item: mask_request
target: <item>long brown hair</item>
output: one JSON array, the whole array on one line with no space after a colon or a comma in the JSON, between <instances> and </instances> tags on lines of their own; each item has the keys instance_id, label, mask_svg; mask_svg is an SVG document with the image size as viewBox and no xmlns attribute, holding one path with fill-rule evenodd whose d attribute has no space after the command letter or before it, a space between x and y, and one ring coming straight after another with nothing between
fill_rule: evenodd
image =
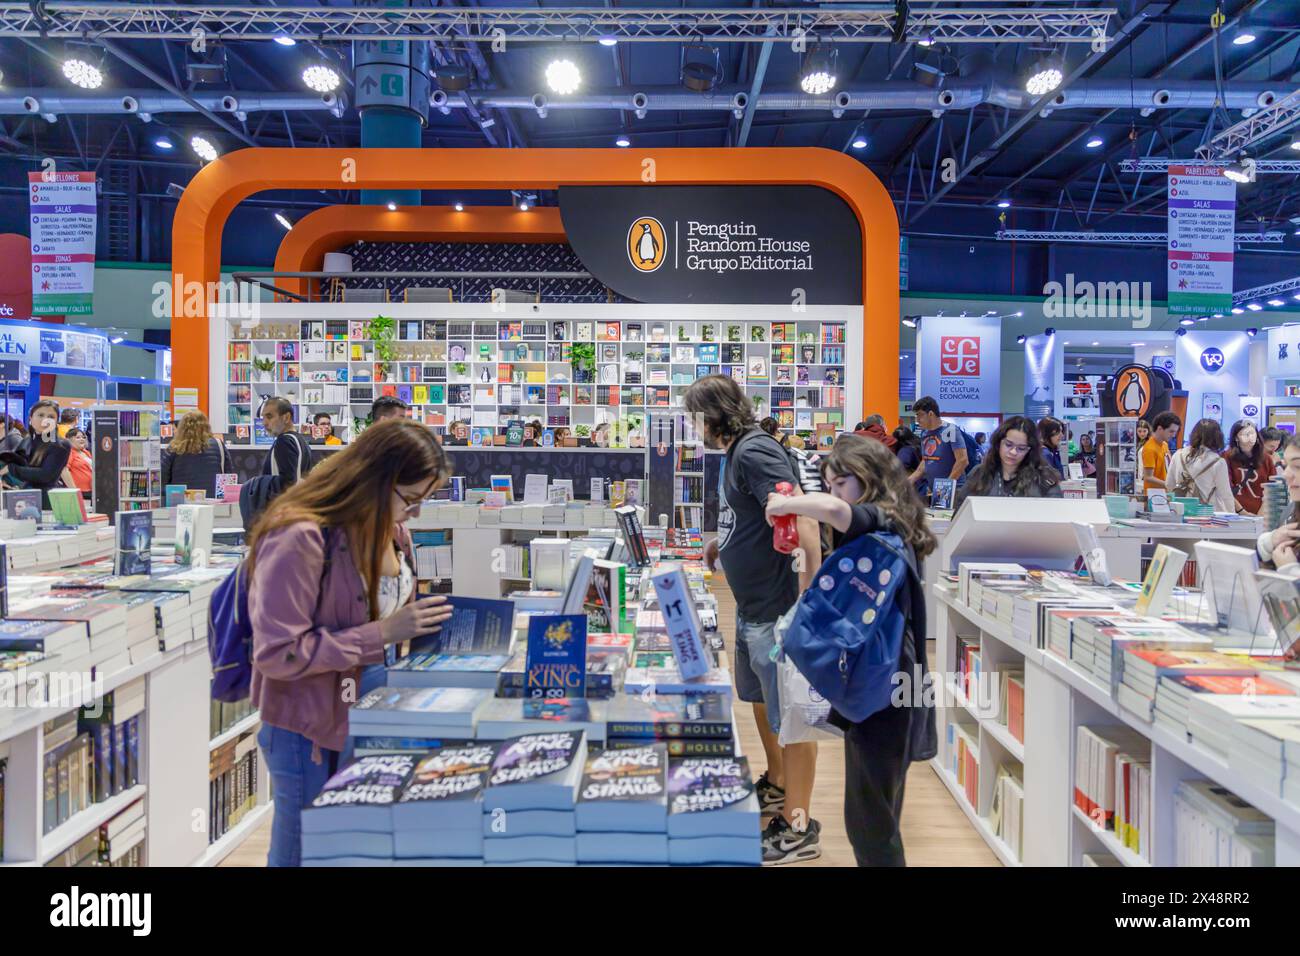
<instances>
[{"instance_id":1,"label":"long brown hair","mask_svg":"<svg viewBox=\"0 0 1300 956\"><path fill-rule=\"evenodd\" d=\"M433 481L435 488L445 482L449 468L441 447L428 428L410 419L393 417L370 426L346 449L330 456L279 497L257 519L249 535L249 575L254 573L258 546L269 532L303 521L346 531L350 536L358 568L367 583L371 620L378 614L378 590L384 553L391 545L394 524L393 501L395 486Z\"/></svg>"},{"instance_id":2,"label":"long brown hair","mask_svg":"<svg viewBox=\"0 0 1300 956\"><path fill-rule=\"evenodd\" d=\"M900 462L888 447L876 440L850 433L841 435L821 464L823 476L828 472L857 478L864 490L860 502L874 505L882 517L887 519L895 532L911 547L918 561L936 550L937 542L927 525L923 504Z\"/></svg>"},{"instance_id":3,"label":"long brown hair","mask_svg":"<svg viewBox=\"0 0 1300 956\"><path fill-rule=\"evenodd\" d=\"M1221 427L1218 422L1208 418L1203 418L1194 427L1191 434L1187 459L1189 463L1207 452L1217 457L1223 452L1224 439Z\"/></svg>"},{"instance_id":4,"label":"long brown hair","mask_svg":"<svg viewBox=\"0 0 1300 956\"><path fill-rule=\"evenodd\" d=\"M168 447L174 454L193 455L202 454L207 448L208 443L213 437L208 418L201 412L186 412L177 424L175 434Z\"/></svg>"},{"instance_id":5,"label":"long brown hair","mask_svg":"<svg viewBox=\"0 0 1300 956\"><path fill-rule=\"evenodd\" d=\"M966 483L966 496L979 496L987 493L1001 475L1002 469L1001 444L1011 430L1021 431L1026 437L1028 452L1024 455L1009 485L1012 497L1028 497L1035 486L1045 490L1060 482L1061 477L1054 467L1048 464L1042 455L1039 431L1032 420L1023 416L1012 416L1001 423L990 440L990 451L968 477Z\"/></svg>"}]
</instances>

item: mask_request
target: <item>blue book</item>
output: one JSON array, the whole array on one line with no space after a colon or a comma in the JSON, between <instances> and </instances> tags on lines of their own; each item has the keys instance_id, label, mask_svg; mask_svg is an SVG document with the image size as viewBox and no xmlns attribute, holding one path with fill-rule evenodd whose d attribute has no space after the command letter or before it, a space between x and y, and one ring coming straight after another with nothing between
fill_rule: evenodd
<instances>
[{"instance_id":1,"label":"blue book","mask_svg":"<svg viewBox=\"0 0 1300 956\"><path fill-rule=\"evenodd\" d=\"M669 863L669 839L665 833L641 833L590 832L577 834L575 842L577 861L581 863L643 863L665 864Z\"/></svg>"},{"instance_id":2,"label":"blue book","mask_svg":"<svg viewBox=\"0 0 1300 956\"><path fill-rule=\"evenodd\" d=\"M724 836L672 839L668 840L668 860L671 865L703 865L712 864L761 866L761 842L759 833L746 836Z\"/></svg>"},{"instance_id":3,"label":"blue book","mask_svg":"<svg viewBox=\"0 0 1300 956\"><path fill-rule=\"evenodd\" d=\"M575 819L573 810L523 810L519 811L483 814L481 821L483 837L489 840L528 836L555 836L573 838L576 833Z\"/></svg>"},{"instance_id":4,"label":"blue book","mask_svg":"<svg viewBox=\"0 0 1300 956\"><path fill-rule=\"evenodd\" d=\"M382 687L370 692L349 710L349 728L353 735L397 735L394 731L375 730L387 726L417 726L459 727L471 734L479 711L492 698L489 691L475 689L442 687L424 688Z\"/></svg>"},{"instance_id":5,"label":"blue book","mask_svg":"<svg viewBox=\"0 0 1300 956\"><path fill-rule=\"evenodd\" d=\"M484 841L484 860L487 864L532 861L547 861L572 864L576 862L576 846L574 837L542 836L521 836L502 839Z\"/></svg>"},{"instance_id":6,"label":"blue book","mask_svg":"<svg viewBox=\"0 0 1300 956\"><path fill-rule=\"evenodd\" d=\"M124 786L128 788L136 786L140 782L139 763L139 754L140 744L139 735L140 719L138 714L125 721L126 749L126 765Z\"/></svg>"},{"instance_id":7,"label":"blue book","mask_svg":"<svg viewBox=\"0 0 1300 956\"><path fill-rule=\"evenodd\" d=\"M667 746L663 743L618 750L606 750L588 759L579 791L575 814L578 831L640 832L665 833L667 824ZM635 858L623 857L604 857L622 863Z\"/></svg>"},{"instance_id":8,"label":"blue book","mask_svg":"<svg viewBox=\"0 0 1300 956\"><path fill-rule=\"evenodd\" d=\"M164 493L164 507L173 507L181 505L185 503L185 497L187 486L182 484L170 484L165 486Z\"/></svg>"},{"instance_id":9,"label":"blue book","mask_svg":"<svg viewBox=\"0 0 1300 956\"><path fill-rule=\"evenodd\" d=\"M509 654L513 634L514 606L512 601L463 597L450 594L447 600L452 609L452 614L437 633L414 639L411 643L412 653L472 654Z\"/></svg>"},{"instance_id":10,"label":"blue book","mask_svg":"<svg viewBox=\"0 0 1300 956\"><path fill-rule=\"evenodd\" d=\"M303 867L389 867L393 865L393 861L389 859L358 856L342 856L340 857L305 859L301 861Z\"/></svg>"},{"instance_id":11,"label":"blue book","mask_svg":"<svg viewBox=\"0 0 1300 956\"><path fill-rule=\"evenodd\" d=\"M499 750L497 743L477 742L464 745L444 747L422 756L416 764L394 807L393 824L396 830L429 829L448 829L476 831L483 812L482 798L491 766ZM432 854L422 851L412 855L464 855L460 853Z\"/></svg>"},{"instance_id":12,"label":"blue book","mask_svg":"<svg viewBox=\"0 0 1300 956\"><path fill-rule=\"evenodd\" d=\"M394 853L397 859L476 859L481 862L483 851L483 835L480 827L472 824L460 829L442 828L414 829L395 829L394 834ZM474 805L481 813L481 805Z\"/></svg>"},{"instance_id":13,"label":"blue book","mask_svg":"<svg viewBox=\"0 0 1300 956\"><path fill-rule=\"evenodd\" d=\"M152 525L152 512L147 510L135 511L120 511L116 513L116 544L114 574L124 576L149 574L151 569Z\"/></svg>"},{"instance_id":14,"label":"blue book","mask_svg":"<svg viewBox=\"0 0 1300 956\"><path fill-rule=\"evenodd\" d=\"M387 681L389 687L441 687L496 688L500 671L510 662L510 656L505 654L459 654L415 653L389 668Z\"/></svg>"},{"instance_id":15,"label":"blue book","mask_svg":"<svg viewBox=\"0 0 1300 956\"><path fill-rule=\"evenodd\" d=\"M525 690L529 697L584 697L586 687L587 618L584 613L561 615L536 615L529 618L525 670Z\"/></svg>"},{"instance_id":16,"label":"blue book","mask_svg":"<svg viewBox=\"0 0 1300 956\"><path fill-rule=\"evenodd\" d=\"M392 866L397 867L479 867L483 866L483 858L479 857L455 858L439 858L435 857L421 858L397 858L392 861Z\"/></svg>"},{"instance_id":17,"label":"blue book","mask_svg":"<svg viewBox=\"0 0 1300 956\"><path fill-rule=\"evenodd\" d=\"M691 757L671 760L668 775L668 813L667 832L673 839L731 836L756 838L759 831L759 807L747 759L743 757ZM729 862L724 860L701 862Z\"/></svg>"},{"instance_id":18,"label":"blue book","mask_svg":"<svg viewBox=\"0 0 1300 956\"><path fill-rule=\"evenodd\" d=\"M365 736L354 736L351 741L354 754L361 756L368 752L395 752L408 751L422 753L444 746L446 742L442 737L419 736L367 735Z\"/></svg>"},{"instance_id":19,"label":"blue book","mask_svg":"<svg viewBox=\"0 0 1300 956\"><path fill-rule=\"evenodd\" d=\"M362 756L335 774L301 814L301 829L303 834L348 831L388 833L392 831L392 807L417 761L411 753Z\"/></svg>"},{"instance_id":20,"label":"blue book","mask_svg":"<svg viewBox=\"0 0 1300 956\"><path fill-rule=\"evenodd\" d=\"M127 788L127 745L125 724L119 723L112 726L113 768L113 779L112 792L116 795Z\"/></svg>"},{"instance_id":21,"label":"blue book","mask_svg":"<svg viewBox=\"0 0 1300 956\"><path fill-rule=\"evenodd\" d=\"M303 859L333 858L342 856L371 857L389 859L393 858L394 838L392 833L344 831L340 832L304 832L301 837L301 854Z\"/></svg>"},{"instance_id":22,"label":"blue book","mask_svg":"<svg viewBox=\"0 0 1300 956\"><path fill-rule=\"evenodd\" d=\"M484 796L484 810L489 814L498 809L509 811L535 809L572 809L585 762L586 740L584 732L558 731L523 735L506 740L493 762Z\"/></svg>"}]
</instances>

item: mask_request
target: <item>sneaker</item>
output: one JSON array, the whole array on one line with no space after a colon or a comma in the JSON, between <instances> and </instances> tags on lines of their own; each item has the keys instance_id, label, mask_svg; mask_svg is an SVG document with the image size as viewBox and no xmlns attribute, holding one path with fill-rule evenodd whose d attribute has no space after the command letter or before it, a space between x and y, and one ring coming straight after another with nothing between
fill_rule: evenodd
<instances>
[{"instance_id":1,"label":"sneaker","mask_svg":"<svg viewBox=\"0 0 1300 956\"><path fill-rule=\"evenodd\" d=\"M820 841L820 823L812 819L804 832L795 831L783 817L777 815L769 823L762 836L762 865L769 866L808 861L819 858L821 854Z\"/></svg>"},{"instance_id":2,"label":"sneaker","mask_svg":"<svg viewBox=\"0 0 1300 956\"><path fill-rule=\"evenodd\" d=\"M784 790L771 782L765 770L756 783L756 793L759 803L761 815L779 814L783 810L785 795Z\"/></svg>"}]
</instances>

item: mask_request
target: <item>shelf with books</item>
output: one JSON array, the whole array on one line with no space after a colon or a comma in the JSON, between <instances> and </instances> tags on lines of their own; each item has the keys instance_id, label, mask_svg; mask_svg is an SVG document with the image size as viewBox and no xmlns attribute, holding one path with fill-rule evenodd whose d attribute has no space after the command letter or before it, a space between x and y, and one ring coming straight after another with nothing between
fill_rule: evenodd
<instances>
[{"instance_id":1,"label":"shelf with books","mask_svg":"<svg viewBox=\"0 0 1300 956\"><path fill-rule=\"evenodd\" d=\"M1140 868L1150 868L1152 864L1122 843L1113 831L1101 827L1077 806L1071 805L1071 812L1077 823L1093 837L1125 867Z\"/></svg>"},{"instance_id":2,"label":"shelf with books","mask_svg":"<svg viewBox=\"0 0 1300 956\"><path fill-rule=\"evenodd\" d=\"M209 740L209 750L217 749L232 740L236 740L246 732L257 729L260 725L260 716L258 712L253 712L225 731Z\"/></svg>"},{"instance_id":3,"label":"shelf with books","mask_svg":"<svg viewBox=\"0 0 1300 956\"><path fill-rule=\"evenodd\" d=\"M950 792L954 800L976 830L988 845L994 854L1003 865L1009 867L1019 867L1023 865L1006 844L996 833L985 816L979 814L966 797L963 787L948 768L934 766L935 772L939 779Z\"/></svg>"},{"instance_id":4,"label":"shelf with books","mask_svg":"<svg viewBox=\"0 0 1300 956\"><path fill-rule=\"evenodd\" d=\"M214 867L220 864L256 831L273 811L274 805L268 802L262 802L248 812L238 823L210 845L204 853L192 864L196 867Z\"/></svg>"}]
</instances>

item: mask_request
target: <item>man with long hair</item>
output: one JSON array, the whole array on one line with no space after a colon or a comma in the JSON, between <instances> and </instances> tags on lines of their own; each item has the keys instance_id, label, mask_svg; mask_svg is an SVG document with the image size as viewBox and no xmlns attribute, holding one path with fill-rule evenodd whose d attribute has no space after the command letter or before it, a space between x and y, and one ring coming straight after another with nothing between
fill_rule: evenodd
<instances>
[{"instance_id":1,"label":"man with long hair","mask_svg":"<svg viewBox=\"0 0 1300 956\"><path fill-rule=\"evenodd\" d=\"M730 376L710 375L695 381L682 400L706 446L727 451L719 489L718 536L706 547L706 561L712 568L719 560L736 601L735 675L738 699L751 703L768 764L756 786L762 810L774 814L764 834L763 859L766 865L814 859L820 856L819 825L809 814L816 761L816 743L779 745L780 715L776 663L773 659L776 621L797 602L801 587L807 587L821 562L817 522L799 518L799 551L793 557L776 551L764 511L768 498L783 481L797 491L800 480L783 446L756 423L751 401Z\"/></svg>"}]
</instances>

